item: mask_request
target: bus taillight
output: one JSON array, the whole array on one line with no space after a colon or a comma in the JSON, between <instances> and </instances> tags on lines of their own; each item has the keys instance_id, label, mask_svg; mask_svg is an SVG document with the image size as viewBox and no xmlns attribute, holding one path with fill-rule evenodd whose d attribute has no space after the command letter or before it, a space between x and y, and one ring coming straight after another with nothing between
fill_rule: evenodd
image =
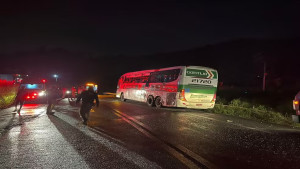
<instances>
[{"instance_id":1,"label":"bus taillight","mask_svg":"<svg viewBox=\"0 0 300 169\"><path fill-rule=\"evenodd\" d=\"M185 91L186 90L182 89L179 95L179 99L183 101L187 101L185 98Z\"/></svg>"},{"instance_id":2,"label":"bus taillight","mask_svg":"<svg viewBox=\"0 0 300 169\"><path fill-rule=\"evenodd\" d=\"M215 93L213 98L212 101L213 102L217 101L216 100L216 94Z\"/></svg>"}]
</instances>

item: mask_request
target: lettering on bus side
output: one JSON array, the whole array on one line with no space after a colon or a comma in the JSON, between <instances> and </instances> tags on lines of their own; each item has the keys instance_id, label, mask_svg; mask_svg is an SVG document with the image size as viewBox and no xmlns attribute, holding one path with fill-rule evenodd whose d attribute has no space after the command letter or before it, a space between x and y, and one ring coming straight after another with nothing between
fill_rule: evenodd
<instances>
[{"instance_id":1,"label":"lettering on bus side","mask_svg":"<svg viewBox=\"0 0 300 169\"><path fill-rule=\"evenodd\" d=\"M213 81L209 80L204 79L206 80L202 79L192 79L192 83L205 84L211 84L212 82Z\"/></svg>"},{"instance_id":2,"label":"lettering on bus side","mask_svg":"<svg viewBox=\"0 0 300 169\"><path fill-rule=\"evenodd\" d=\"M191 69L187 69L186 74L186 76L195 76L205 78L207 78L209 75L206 70L201 70Z\"/></svg>"}]
</instances>

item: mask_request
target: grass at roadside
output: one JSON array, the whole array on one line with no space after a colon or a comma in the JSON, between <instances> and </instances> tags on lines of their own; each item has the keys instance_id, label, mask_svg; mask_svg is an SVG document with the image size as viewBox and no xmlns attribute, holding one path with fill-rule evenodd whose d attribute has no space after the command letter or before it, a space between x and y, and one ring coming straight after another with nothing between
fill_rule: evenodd
<instances>
[{"instance_id":1,"label":"grass at roadside","mask_svg":"<svg viewBox=\"0 0 300 169\"><path fill-rule=\"evenodd\" d=\"M0 109L5 108L9 106L14 102L16 95L18 87L19 86L1 86L0 89Z\"/></svg>"},{"instance_id":2,"label":"grass at roadside","mask_svg":"<svg viewBox=\"0 0 300 169\"><path fill-rule=\"evenodd\" d=\"M213 109L206 110L209 112L217 113L222 114L240 117L247 119L253 119L258 121L271 123L276 124L300 127L300 125L293 122L291 118L288 114L286 116L267 107L262 105L253 105L248 102L244 101L242 101L239 99L235 99L230 102L226 105L222 103L222 99L220 99Z\"/></svg>"}]
</instances>

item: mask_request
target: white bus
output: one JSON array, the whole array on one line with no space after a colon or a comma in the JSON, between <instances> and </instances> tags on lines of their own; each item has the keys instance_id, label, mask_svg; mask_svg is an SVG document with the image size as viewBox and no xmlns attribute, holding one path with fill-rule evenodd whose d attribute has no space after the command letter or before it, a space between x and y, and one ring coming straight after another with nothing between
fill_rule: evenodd
<instances>
[{"instance_id":1,"label":"white bus","mask_svg":"<svg viewBox=\"0 0 300 169\"><path fill-rule=\"evenodd\" d=\"M218 75L217 70L211 68L199 66L178 66L174 67L140 71L127 73L121 76L118 82L116 96L123 101L127 99L145 102L150 106L163 107L161 106L170 107L179 107L203 109L213 108L215 104L218 79Z\"/></svg>"}]
</instances>

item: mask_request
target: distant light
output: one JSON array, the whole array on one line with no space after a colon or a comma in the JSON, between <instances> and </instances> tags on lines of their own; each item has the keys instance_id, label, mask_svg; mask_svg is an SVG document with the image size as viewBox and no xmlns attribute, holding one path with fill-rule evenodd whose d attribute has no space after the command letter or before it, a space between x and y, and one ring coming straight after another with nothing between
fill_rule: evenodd
<instances>
[{"instance_id":1,"label":"distant light","mask_svg":"<svg viewBox=\"0 0 300 169\"><path fill-rule=\"evenodd\" d=\"M38 94L40 96L44 96L45 95L45 91L43 91Z\"/></svg>"},{"instance_id":2,"label":"distant light","mask_svg":"<svg viewBox=\"0 0 300 169\"><path fill-rule=\"evenodd\" d=\"M88 83L85 85L89 86L93 86L95 84L91 83Z\"/></svg>"},{"instance_id":3,"label":"distant light","mask_svg":"<svg viewBox=\"0 0 300 169\"><path fill-rule=\"evenodd\" d=\"M67 95L68 94L72 93L70 91L66 91Z\"/></svg>"},{"instance_id":4,"label":"distant light","mask_svg":"<svg viewBox=\"0 0 300 169\"><path fill-rule=\"evenodd\" d=\"M46 80L44 79L41 80L43 81L41 82L46 83Z\"/></svg>"},{"instance_id":5,"label":"distant light","mask_svg":"<svg viewBox=\"0 0 300 169\"><path fill-rule=\"evenodd\" d=\"M53 77L57 78L59 76L56 74L54 74Z\"/></svg>"}]
</instances>

